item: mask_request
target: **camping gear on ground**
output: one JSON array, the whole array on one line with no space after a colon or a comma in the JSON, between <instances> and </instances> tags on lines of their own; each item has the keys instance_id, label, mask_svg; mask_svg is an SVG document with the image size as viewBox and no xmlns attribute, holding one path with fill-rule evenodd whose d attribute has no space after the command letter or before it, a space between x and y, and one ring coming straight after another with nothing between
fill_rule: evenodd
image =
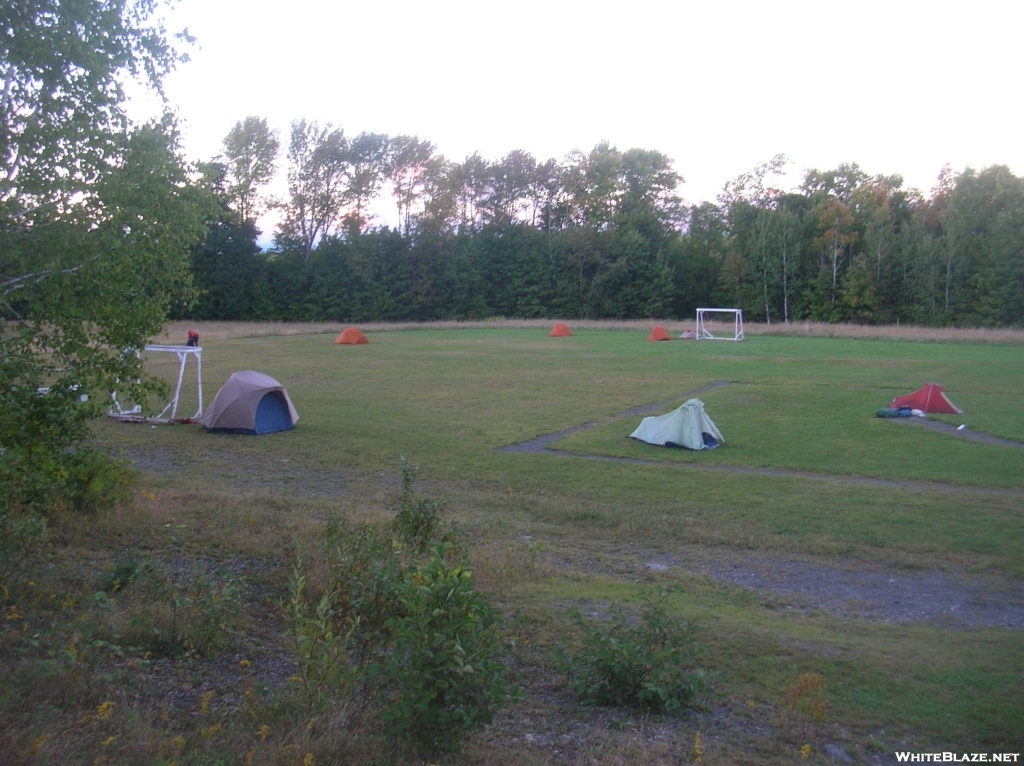
<instances>
[{"instance_id":1,"label":"camping gear on ground","mask_svg":"<svg viewBox=\"0 0 1024 766\"><path fill-rule=\"evenodd\" d=\"M683 447L694 450L713 449L720 443L724 443L724 438L704 410L704 405L701 400L694 398L687 401L677 409L664 415L644 418L640 425L630 436L635 439L658 446Z\"/></svg>"},{"instance_id":2,"label":"camping gear on ground","mask_svg":"<svg viewBox=\"0 0 1024 766\"><path fill-rule=\"evenodd\" d=\"M654 327L647 340L650 341L657 341L670 340L672 339L664 327L659 325Z\"/></svg>"},{"instance_id":3,"label":"camping gear on ground","mask_svg":"<svg viewBox=\"0 0 1024 766\"><path fill-rule=\"evenodd\" d=\"M681 339L696 339L696 334L691 330L687 329L678 337Z\"/></svg>"},{"instance_id":4,"label":"camping gear on ground","mask_svg":"<svg viewBox=\"0 0 1024 766\"><path fill-rule=\"evenodd\" d=\"M234 372L218 392L211 404L197 421L205 426L210 432L252 434L266 434L291 429L299 417L284 387L272 377L255 371Z\"/></svg>"},{"instance_id":5,"label":"camping gear on ground","mask_svg":"<svg viewBox=\"0 0 1024 766\"><path fill-rule=\"evenodd\" d=\"M560 322L555 324L548 337L572 337L572 332L565 323Z\"/></svg>"},{"instance_id":6,"label":"camping gear on ground","mask_svg":"<svg viewBox=\"0 0 1024 766\"><path fill-rule=\"evenodd\" d=\"M335 344L348 345L352 345L369 344L368 340L362 332L356 328L351 327L344 330L336 339Z\"/></svg>"},{"instance_id":7,"label":"camping gear on ground","mask_svg":"<svg viewBox=\"0 0 1024 766\"><path fill-rule=\"evenodd\" d=\"M192 330L187 330L187 340L186 347L198 347L199 343L200 336L196 331Z\"/></svg>"},{"instance_id":8,"label":"camping gear on ground","mask_svg":"<svg viewBox=\"0 0 1024 766\"><path fill-rule=\"evenodd\" d=\"M926 417L926 413L921 410L905 406L897 408L881 408L875 412L876 417L892 419L895 418Z\"/></svg>"},{"instance_id":9,"label":"camping gear on ground","mask_svg":"<svg viewBox=\"0 0 1024 766\"><path fill-rule=\"evenodd\" d=\"M894 410L903 407L919 409L926 413L962 414L962 410L952 403L944 393L942 387L935 383L926 383L922 388L912 394L896 397L890 405Z\"/></svg>"}]
</instances>

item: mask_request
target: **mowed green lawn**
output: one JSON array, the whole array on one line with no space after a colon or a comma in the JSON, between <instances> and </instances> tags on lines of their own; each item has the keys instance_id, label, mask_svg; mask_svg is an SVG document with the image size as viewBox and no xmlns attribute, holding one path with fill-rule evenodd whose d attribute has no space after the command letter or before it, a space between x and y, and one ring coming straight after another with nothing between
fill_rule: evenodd
<instances>
[{"instance_id":1,"label":"mowed green lawn","mask_svg":"<svg viewBox=\"0 0 1024 766\"><path fill-rule=\"evenodd\" d=\"M571 338L555 339L536 329L379 332L365 346L335 346L331 336L317 335L217 341L203 348L207 403L232 371L251 368L270 374L285 384L302 418L294 431L256 439L211 435L196 427L151 429L108 424L103 430L121 440L187 453L193 481L203 476L206 461L231 473L230 455L258 456L270 466L394 475L401 455L422 466L421 479L474 489L478 496L455 511L487 521L488 492L501 491L501 523L543 521L557 527L586 518L614 535L621 527L661 545L677 539L883 560L911 566L952 566L1024 575L1024 449L992 446L873 417L876 409L927 381L939 381L966 414L956 417L975 429L1024 442L1024 354L1014 346L758 337L742 342L647 342L641 332L581 331ZM627 438L642 418L618 416L635 406L672 400L717 380L730 384L700 395L727 440L721 449L696 453L646 445ZM597 425L553 444L558 450L658 460L664 465L634 465L543 455L501 453L502 446L587 423ZM934 490L695 470L677 464L749 467L936 483ZM194 412L194 400L181 403L184 415Z\"/></svg>"},{"instance_id":2,"label":"mowed green lawn","mask_svg":"<svg viewBox=\"0 0 1024 766\"><path fill-rule=\"evenodd\" d=\"M938 570L977 581L1014 582L1024 577L1024 449L991 446L873 417L876 409L927 381L937 381L966 413L948 422L1024 442L1024 356L1018 346L756 337L743 342L647 342L641 332L583 331L568 339L552 339L536 329L376 332L368 346L337 346L325 335L225 340L204 344L204 372L207 402L232 371L256 368L284 383L302 418L294 431L261 437L209 435L200 428L98 424L97 434L105 445L147 455L163 467L150 480L209 494L299 496L313 492L346 508L391 499L402 455L420 466L420 491L441 500L479 550L527 553L525 539L563 563L547 578L491 580L517 631L557 644L567 602L636 598L652 557L679 555L691 562L794 559L867 570ZM814 612L792 612L741 589L672 570L663 577L683 588L673 608L706 624L709 665L725 671L717 699L753 711L777 706L799 672L820 672L827 682L835 720L862 740L881 727L921 743L1013 745L1024 727L1024 661L1019 630L927 624L903 626ZM619 417L631 407L672 400L717 380L728 385L700 395L727 440L719 451L696 453L652 447L627 439L641 417ZM587 423L596 424L552 445L577 454L640 458L657 464L500 452L503 446ZM825 478L699 470L704 466L778 469L819 474ZM850 482L850 476L912 482L904 486ZM182 404L184 415L194 412L194 399Z\"/></svg>"}]
</instances>

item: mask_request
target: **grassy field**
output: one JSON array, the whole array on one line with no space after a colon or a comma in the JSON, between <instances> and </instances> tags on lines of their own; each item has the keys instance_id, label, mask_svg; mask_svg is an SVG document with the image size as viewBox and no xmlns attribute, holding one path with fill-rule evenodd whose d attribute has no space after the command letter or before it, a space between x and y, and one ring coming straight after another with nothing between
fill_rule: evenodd
<instances>
[{"instance_id":1,"label":"grassy field","mask_svg":"<svg viewBox=\"0 0 1024 766\"><path fill-rule=\"evenodd\" d=\"M678 763L693 759L697 731L708 763L790 763L810 744L810 762L829 762L823 747L835 743L860 762L891 762L893 750L998 751L1024 748L1024 659L1020 629L955 619L913 619L822 602L809 582L806 595L774 587L768 573L795 567L820 573L856 573L926 583L929 576L1020 607L1024 554L1024 449L981 444L873 417L896 396L935 380L966 413L946 422L1024 443L1024 358L1015 342L951 342L753 335L743 343L645 342L645 332L582 328L570 339L548 339L545 327L487 327L376 332L367 346L335 347L332 334L203 333L206 402L233 370L258 369L283 382L302 418L294 431L258 438L207 434L199 427L97 423L96 438L107 450L130 457L142 471L135 505L92 521L67 520L60 555L73 562L75 588L88 590L126 550L171 562L231 562L247 571L248 605L236 640L216 658L157 669L191 694L168 729L150 696L125 692L121 710L135 716L118 731L122 762L146 762L142 742L182 735L179 763L244 763L300 763L307 751L324 764L343 733L293 725L257 741L254 724L238 722L240 675L273 685L286 663L272 618L294 556L316 551L323 521L331 512L379 524L394 512L401 455L420 466L419 491L435 499L469 536L478 584L501 609L513 645L508 658L524 694L466 748L466 763ZM551 648L566 641L570 605L601 614L613 601L631 604L656 584L676 586L670 610L704 624L705 664L720 674L714 690L695 714L663 721L577 706L552 671ZM692 391L720 380L728 384L699 395L727 442L713 453L666 450L626 439L641 419L623 412L663 401L667 412ZM812 722L786 707L795 682L804 673L820 674L828 700L828 720ZM550 446L580 457L500 452L504 446L585 424L593 425ZM36 748L52 762L90 762L106 755L97 736L75 749ZM224 696L223 733L205 736L199 700L208 688ZM74 729L53 704L48 723L25 727L12 744L24 752L47 730ZM721 574L729 569L763 575L758 587L742 587ZM173 377L177 362L153 356L151 369ZM224 671L242 656L254 658L245 674ZM179 415L195 411L195 392L187 387ZM52 573L49 588L72 587ZM345 762L369 762L358 750Z\"/></svg>"}]
</instances>

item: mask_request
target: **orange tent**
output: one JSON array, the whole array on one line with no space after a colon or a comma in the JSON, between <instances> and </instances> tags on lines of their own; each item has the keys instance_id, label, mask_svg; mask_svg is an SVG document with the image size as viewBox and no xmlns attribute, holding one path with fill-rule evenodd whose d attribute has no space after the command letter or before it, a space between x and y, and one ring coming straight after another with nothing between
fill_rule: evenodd
<instances>
[{"instance_id":1,"label":"orange tent","mask_svg":"<svg viewBox=\"0 0 1024 766\"><path fill-rule=\"evenodd\" d=\"M571 337L573 334L565 323L559 322L553 328L549 334L549 337Z\"/></svg>"},{"instance_id":2,"label":"orange tent","mask_svg":"<svg viewBox=\"0 0 1024 766\"><path fill-rule=\"evenodd\" d=\"M335 344L351 345L368 344L368 340L362 332L356 328L351 327L344 330L336 339Z\"/></svg>"},{"instance_id":3,"label":"orange tent","mask_svg":"<svg viewBox=\"0 0 1024 766\"><path fill-rule=\"evenodd\" d=\"M658 341L671 340L671 336L667 332L664 327L659 325L654 327L647 340L650 341Z\"/></svg>"}]
</instances>

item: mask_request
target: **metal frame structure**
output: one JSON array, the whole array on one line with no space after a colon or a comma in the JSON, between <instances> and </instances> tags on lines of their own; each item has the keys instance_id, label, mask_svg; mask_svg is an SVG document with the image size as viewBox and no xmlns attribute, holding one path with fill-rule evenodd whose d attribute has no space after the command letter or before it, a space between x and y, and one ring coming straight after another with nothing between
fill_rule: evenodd
<instances>
[{"instance_id":1,"label":"metal frame structure","mask_svg":"<svg viewBox=\"0 0 1024 766\"><path fill-rule=\"evenodd\" d=\"M696 339L711 339L740 341L744 340L744 332L743 325L742 310L738 309L710 308L698 308L696 314ZM705 314L716 314L714 313L727 314L732 314L734 318L734 337L719 337L710 332L705 323Z\"/></svg>"},{"instance_id":2,"label":"metal frame structure","mask_svg":"<svg viewBox=\"0 0 1024 766\"><path fill-rule=\"evenodd\" d=\"M188 358L193 355L196 359L197 369L198 408L191 419L195 419L201 416L204 408L203 403L203 393L201 375L201 357L202 347L196 346L148 345L143 349L147 352L170 353L175 353L180 363L178 376L173 398L156 417L146 417L142 415L142 408L139 403L128 409L124 409L118 400L116 392L110 393L114 406L108 410L108 416L123 420L142 421L160 423L168 423L174 421L176 417L185 370ZM170 417L163 417L170 409Z\"/></svg>"}]
</instances>

